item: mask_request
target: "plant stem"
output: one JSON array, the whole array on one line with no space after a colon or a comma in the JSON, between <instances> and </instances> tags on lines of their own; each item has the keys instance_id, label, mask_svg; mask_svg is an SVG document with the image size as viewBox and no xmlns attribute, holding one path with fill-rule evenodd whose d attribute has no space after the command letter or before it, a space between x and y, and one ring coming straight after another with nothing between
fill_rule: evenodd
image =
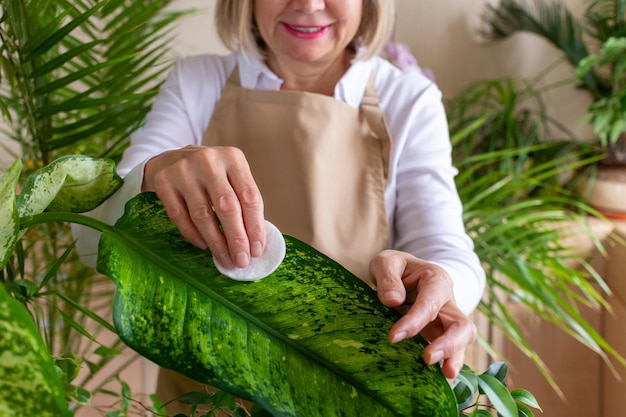
<instances>
[{"instance_id":1,"label":"plant stem","mask_svg":"<svg viewBox=\"0 0 626 417\"><path fill-rule=\"evenodd\" d=\"M20 219L20 228L25 229L33 226L39 224L53 222L68 222L83 225L102 232L113 230L113 226L107 224L101 221L82 214L67 212L47 212L31 216L26 216Z\"/></svg>"}]
</instances>

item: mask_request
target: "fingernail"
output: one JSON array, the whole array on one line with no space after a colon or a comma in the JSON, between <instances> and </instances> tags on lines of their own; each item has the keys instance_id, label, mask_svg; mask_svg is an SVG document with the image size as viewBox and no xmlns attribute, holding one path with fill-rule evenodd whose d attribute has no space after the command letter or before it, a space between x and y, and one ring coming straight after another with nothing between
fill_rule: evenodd
<instances>
[{"instance_id":1,"label":"fingernail","mask_svg":"<svg viewBox=\"0 0 626 417\"><path fill-rule=\"evenodd\" d=\"M255 258L259 258L262 256L263 252L262 246L260 242L253 242L251 245L250 250L251 248L251 256Z\"/></svg>"},{"instance_id":2,"label":"fingernail","mask_svg":"<svg viewBox=\"0 0 626 417\"><path fill-rule=\"evenodd\" d=\"M407 338L407 332L403 331L400 332L395 334L392 338L391 342L393 343L397 343Z\"/></svg>"},{"instance_id":3,"label":"fingernail","mask_svg":"<svg viewBox=\"0 0 626 417\"><path fill-rule=\"evenodd\" d=\"M391 301L400 300L402 299L402 295L399 292L391 290L383 293L383 299L386 301Z\"/></svg>"},{"instance_id":4,"label":"fingernail","mask_svg":"<svg viewBox=\"0 0 626 417\"><path fill-rule=\"evenodd\" d=\"M208 248L208 247L204 240L202 239L198 239L194 241L196 246L199 248L204 250Z\"/></svg>"},{"instance_id":5,"label":"fingernail","mask_svg":"<svg viewBox=\"0 0 626 417\"><path fill-rule=\"evenodd\" d=\"M238 268L243 268L249 265L249 258L247 253L245 252L240 252L236 255L235 262Z\"/></svg>"},{"instance_id":6,"label":"fingernail","mask_svg":"<svg viewBox=\"0 0 626 417\"><path fill-rule=\"evenodd\" d=\"M436 350L435 352L434 350L430 356L429 364L434 364L440 362L444 357L444 352L441 350Z\"/></svg>"},{"instance_id":7,"label":"fingernail","mask_svg":"<svg viewBox=\"0 0 626 417\"><path fill-rule=\"evenodd\" d=\"M227 253L220 255L219 258L220 264L225 268L232 268L234 265L229 254Z\"/></svg>"}]
</instances>

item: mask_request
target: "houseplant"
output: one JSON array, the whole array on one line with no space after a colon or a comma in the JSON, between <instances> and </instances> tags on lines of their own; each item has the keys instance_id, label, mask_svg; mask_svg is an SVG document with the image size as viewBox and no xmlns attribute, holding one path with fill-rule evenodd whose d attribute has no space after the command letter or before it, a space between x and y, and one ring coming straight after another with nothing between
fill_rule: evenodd
<instances>
[{"instance_id":1,"label":"houseplant","mask_svg":"<svg viewBox=\"0 0 626 417\"><path fill-rule=\"evenodd\" d=\"M233 281L219 274L205 253L189 244L170 221L154 193L142 193L128 202L124 216L113 227L76 212L92 209L109 196L121 183L110 160L67 155L36 171L19 194L16 190L20 167L19 159L0 180L0 214L9 221L0 229L0 266L4 268L11 258L19 254L20 240L28 228L48 222L69 221L95 228L102 232L97 267L116 282L117 292L114 304L115 326L127 344L151 359L197 379L216 384L235 394L260 401L279 415L311 415L323 410L334 415L333 409L345 415L360 415L363 406L376 415L455 416L470 407L472 415L480 415L477 397L485 396L502 416L533 415L529 407L539 407L531 394L524 390L509 391L505 381L506 365L497 362L479 376L466 366L454 386L454 396L438 367L425 365L419 354L425 342L418 337L401 344L390 344L381 328L391 327L398 313L381 305L371 289L340 266L303 243L287 236L287 258L275 273L253 284ZM63 399L64 388L45 345L24 307L1 286L0 293L2 339L0 352L13 359L0 364L3 390L12 394L0 397L0 409L38 415L72 415ZM109 411L108 416L127 415L128 398L122 398L122 414ZM20 348L20 343L28 343L29 349ZM34 293L43 291L43 283Z\"/></svg>"},{"instance_id":2,"label":"houseplant","mask_svg":"<svg viewBox=\"0 0 626 417\"><path fill-rule=\"evenodd\" d=\"M43 198L25 199L33 194L28 185L35 172L48 172L61 155L76 153L106 156L116 159L124 147L129 134L139 126L158 87L159 77L168 67L164 62L169 26L180 14L163 12L169 0L137 1L116 0L94 1L8 0L0 6L0 45L1 79L0 110L10 129L10 137L20 144L18 161L3 178L1 198L2 218L15 220L2 224L2 261L0 272L3 311L14 313L2 316L3 353L20 354L31 352L19 348L18 341L29 339L37 360L3 361L3 383L19 388L34 381L35 374L18 374L12 365L37 364L44 375L44 394L53 393L49 402L36 395L30 396L18 388L13 396L2 396L3 401L24 400L34 406L32 414L68 415L88 403L93 392L104 392L113 397L110 408L98 410L108 416L128 415L134 407L148 414L159 413L158 406L148 409L132 401L128 385L115 374L109 377L119 383L118 393L100 385L89 389L84 388L123 347L119 340L107 345L100 342L96 333L101 328L116 334L108 319L110 311L94 311L92 293L95 280L103 279L81 265L75 258L66 222L77 220L65 205L56 206L57 213L41 213L55 197L49 185L39 188ZM480 377L465 369L464 380L455 385L466 407L477 407L476 394L487 389L500 411L505 415L514 415L516 398L521 405L534 405L525 392L504 392L503 369L500 365L487 371ZM77 172L66 172L53 183L59 185ZM191 396L186 399L192 404L202 403L207 397ZM107 305L111 293L98 295ZM97 191L112 191L99 185ZM78 211L93 207L93 201ZM81 366L88 374L78 375ZM40 206L32 209L33 200Z\"/></svg>"},{"instance_id":3,"label":"houseplant","mask_svg":"<svg viewBox=\"0 0 626 417\"><path fill-rule=\"evenodd\" d=\"M600 139L600 145L609 150L605 159L601 161L587 188L583 190L590 202L605 211L610 217L621 218L626 218L626 156L626 36L608 38L601 46L598 52L590 55L579 62L576 73L578 79L583 80L596 69L608 69L607 79L610 91L598 98L591 104L585 116L584 120L592 125L594 134Z\"/></svg>"},{"instance_id":4,"label":"houseplant","mask_svg":"<svg viewBox=\"0 0 626 417\"><path fill-rule=\"evenodd\" d=\"M617 177L626 178L626 135L626 105L624 101L624 55L620 45L626 37L626 0L588 0L583 17L577 18L561 0L547 2L535 1L533 7L521 0L501 0L495 5L487 4L483 17L486 27L482 33L486 39L500 40L519 32L533 33L545 39L561 51L566 59L577 71L578 78L572 77L579 87L589 92L592 102L584 119L592 124L598 153L606 157L591 170L592 177L604 187L615 182L619 190L608 193L619 198L615 202L601 196L601 200L595 200L597 192L592 189L595 181L589 181L583 191L593 204L610 216L623 217L626 213L626 207L619 207L626 199L622 198L624 184L615 181ZM607 165L611 174L600 173ZM619 174L615 175L616 167L620 167Z\"/></svg>"},{"instance_id":5,"label":"houseplant","mask_svg":"<svg viewBox=\"0 0 626 417\"><path fill-rule=\"evenodd\" d=\"M577 142L566 128L550 118L544 107L540 92L535 89L531 80L505 79L482 80L468 87L447 103L455 164L460 170L456 183L464 206L465 223L487 272L487 296L479 306L479 310L515 346L533 361L555 390L559 390L547 367L522 332L517 317L508 310L515 305L553 324L604 358L615 356L623 365L624 361L580 313L579 307L607 308L608 287L586 260L587 255L565 245L567 231L580 224L579 230L587 230L587 217L599 216L597 212L579 199L575 192L564 185L562 176L593 164L601 158L586 144Z\"/></svg>"},{"instance_id":6,"label":"houseplant","mask_svg":"<svg viewBox=\"0 0 626 417\"><path fill-rule=\"evenodd\" d=\"M41 152L42 157L34 160L29 158L25 158L26 166L36 167L37 166L45 165L45 161L50 161L52 158L49 152L52 147L54 152L63 153L69 152L70 147L64 147L68 143L74 143L73 140L68 140L67 137L64 141L56 142L52 140L48 140L40 142L44 144L42 149L48 152ZM35 282L35 280L25 279L14 279L12 278L18 274L14 274L16 275L11 275L11 279L13 282L18 281L18 283L12 288L17 290L11 293L17 297L15 298L24 297L26 298L21 298L21 300L27 302L31 299L27 298L34 293L27 288L32 284L25 282L27 281L31 281ZM92 144L98 144L95 140L92 143L93 137L87 135L87 132L81 132L83 138L88 139L87 141L83 142L74 142L80 144L77 150L83 152L83 151L91 153L91 151L101 153L97 150L102 148L100 145L91 147ZM523 186L521 182L515 183L521 189L528 185L536 185L542 182L543 176L547 175L551 172L554 172L554 170L548 169L546 167L546 171L535 171L535 173L540 172L542 176L537 180L531 177L526 176L521 179L525 182ZM479 188L472 188L473 193L466 194L466 196L471 197L478 198L479 195L487 195L490 191L492 196L497 191L489 183L484 182L480 185L485 188L483 189L484 193L480 193L476 192ZM77 117L81 120L84 120L90 117L98 117L98 111L101 110L100 105L107 104L106 102L107 98L100 97L98 101L94 101L93 103L98 110L91 113L82 117ZM15 256L12 260L18 260L12 265L16 266L11 266L5 271L10 271L10 274L18 273L22 270L21 265L19 261L21 255L19 255L19 250L17 250ZM16 8L19 7L21 2L16 2L17 4L13 10L20 12L15 15L21 16L21 14L40 10L39 5L35 6L34 7L34 3L28 3L29 7L23 10ZM500 311L494 310L494 315L490 317L494 320L502 321L503 323L506 318L506 311L504 310ZM476 214L477 212L475 209L474 211L468 212L467 219L470 230L476 225L473 221L471 214ZM32 105L46 104L46 100L41 100L37 95L37 100L33 100L23 107L32 107ZM114 134L109 137L113 141L105 147L109 149L112 145L116 149L121 149L115 146L116 141L119 136ZM64 120L60 119L56 121L59 123L56 130L51 129L57 133L63 133L63 121ZM7 112L7 114L11 115L11 111L16 108L14 104L10 103L4 107ZM46 266L53 266L57 265L57 259L55 259L51 256ZM502 154L498 154L497 152L492 154L489 158L493 161L497 161ZM122 136L126 135L127 131L132 130L133 124L129 124L131 125L126 125L126 129L121 129L125 132ZM492 262L497 262L497 258L503 254L500 252L496 252L493 259L492 257ZM491 219L495 219L493 224L498 225L502 223L498 218L494 218L494 216L491 216ZM3 72L3 75L7 76L8 75L11 80L13 71L10 70L6 73ZM113 98L107 103L115 108L116 102ZM13 119L17 121L18 123L22 123L24 119L13 116ZM43 90L39 90L38 93L44 96L50 91ZM118 154L117 150L110 152L106 152L107 155L113 155ZM483 244L485 248L486 247L490 246L489 241L485 240ZM62 89L62 94L71 94L71 91L67 91ZM37 121L45 114L37 113ZM75 302L72 305L73 309L81 305ZM44 27L32 33L42 33ZM45 108L47 111L42 113L48 114L51 110L55 109ZM34 288L39 288L40 282L41 281L37 281ZM496 231L494 231L498 229L493 229L491 236L496 235ZM21 65L22 60L17 60L15 63ZM69 99L68 100L66 95L65 97L69 103L76 102ZM24 44L19 42L15 43L14 41L13 45L19 45ZM104 2L109 5L116 4L112 2ZM497 215L498 213L491 212L486 214ZM17 90L14 89L10 92L18 92L23 90ZM557 266L558 262L550 261L550 262ZM534 289L531 287L524 289L531 291ZM52 283L52 279L45 282L48 284ZM108 80L108 77L102 77L102 81L103 80ZM112 92L118 92L121 90L113 89ZM515 295L516 294L524 293L519 291L515 291ZM128 114L132 114L134 112L126 110ZM29 133L28 137L35 137L39 137L34 135L32 136ZM474 161L481 158L474 156ZM509 194L503 196L502 201L506 202L507 200L503 197ZM506 259L511 259L517 254L513 253L513 256ZM49 124L45 130L50 131ZM484 210L487 211L489 207L483 207ZM14 79L19 82L20 78L18 77ZM480 232L480 228L474 229L478 232ZM59 282L65 282L65 281L59 278ZM26 73L31 75L30 76L34 77L33 73ZM28 115L28 111L25 111L23 114ZM63 145L62 147L56 148L57 145ZM48 3L52 8L52 1ZM134 17L132 13L129 13L130 17ZM498 247L501 249L505 246L502 245ZM548 253L547 256L552 256L552 253ZM115 110L110 110L114 113L108 113L110 114L114 114ZM51 82L47 80L43 83L48 83ZM9 277L9 272L7 272L6 277ZM46 122L42 125L46 128ZM499 281L493 281L499 285ZM55 293L55 295L61 293L60 291ZM35 75L39 75L41 73L34 73ZM24 78L30 80L30 77L26 77ZM44 13L41 15L50 16ZM83 13L82 18L86 18ZM133 27L134 28L138 27L135 24ZM29 90L24 90L27 94ZM82 92L78 95L82 97ZM143 111L143 107L138 108ZM37 126L34 122L32 126ZM527 214L526 220L528 220L528 212ZM46 2L41 4L45 6ZM95 7L104 7L96 5ZM117 100L120 100L120 97L117 97ZM519 160L519 158L514 158L515 160ZM476 204L474 204L474 209L476 208ZM61 254L65 254L66 252L61 252ZM60 264L65 265L62 261ZM520 276L525 277L522 273ZM118 4L122 4L119 2L115 2ZM40 240L37 236L36 240ZM67 251L69 257L70 252ZM504 314L504 316L498 315L500 314ZM147 4L144 1L143 5ZM535 269L536 272L540 269ZM7 43L4 41L3 45ZM30 22L29 25L34 23ZM58 2L53 4L59 4ZM44 72L41 69L40 72ZM92 91L98 91L97 89ZM50 241L56 241L51 239ZM101 78L101 77L94 77L97 78ZM49 50L44 52L49 52ZM121 120L126 120L122 118ZM48 30L51 28L47 28ZM57 86L60 84L56 84ZM84 2L80 3L83 4ZM498 206L501 207L502 205Z\"/></svg>"},{"instance_id":7,"label":"houseplant","mask_svg":"<svg viewBox=\"0 0 626 417\"><path fill-rule=\"evenodd\" d=\"M14 157L22 160L19 183L20 189L34 171L60 156L72 153L106 156L117 159L123 149L131 132L140 125L165 71L169 68L168 45L173 24L184 12L168 9L172 0L149 0L140 2L124 0L87 1L83 0L8 0L0 2L0 110L4 136L18 145L5 150L18 149ZM64 392L74 409L88 404L93 394L104 392L111 405L122 401L127 388L118 375L128 363L114 363L125 348L106 323L110 313L111 289L106 279L81 263L73 251L73 240L67 222L50 222L30 229L20 240L16 254L9 259L0 271L0 281L14 298L29 308L48 349L63 372ZM105 333L110 335L106 343L100 341Z\"/></svg>"}]
</instances>

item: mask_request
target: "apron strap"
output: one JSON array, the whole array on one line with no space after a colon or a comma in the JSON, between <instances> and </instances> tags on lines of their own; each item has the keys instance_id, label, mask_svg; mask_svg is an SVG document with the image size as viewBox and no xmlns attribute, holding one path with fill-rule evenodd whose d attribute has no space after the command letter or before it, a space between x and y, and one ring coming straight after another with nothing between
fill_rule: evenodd
<instances>
[{"instance_id":1,"label":"apron strap","mask_svg":"<svg viewBox=\"0 0 626 417\"><path fill-rule=\"evenodd\" d=\"M229 77L225 86L230 87L239 87L241 86L240 77L238 69L238 65L236 65Z\"/></svg>"},{"instance_id":2,"label":"apron strap","mask_svg":"<svg viewBox=\"0 0 626 417\"><path fill-rule=\"evenodd\" d=\"M380 144L381 148L382 162L384 170L384 174L385 180L388 180L389 166L390 162L391 136L381 108L380 110L380 100L377 95L374 85L374 78L372 73L367 84L365 92L361 103L360 108L365 118Z\"/></svg>"}]
</instances>

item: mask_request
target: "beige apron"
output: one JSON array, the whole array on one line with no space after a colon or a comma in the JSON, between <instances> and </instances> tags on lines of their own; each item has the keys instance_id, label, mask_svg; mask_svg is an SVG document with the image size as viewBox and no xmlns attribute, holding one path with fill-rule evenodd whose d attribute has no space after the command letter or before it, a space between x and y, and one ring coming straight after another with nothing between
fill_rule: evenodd
<instances>
[{"instance_id":1,"label":"beige apron","mask_svg":"<svg viewBox=\"0 0 626 417\"><path fill-rule=\"evenodd\" d=\"M306 242L341 264L370 285L369 263L373 256L388 246L389 230L384 197L389 165L390 139L371 76L359 110L332 97L306 92L254 90L241 88L238 71L236 68L229 78L203 138L203 146L232 146L242 149L264 201L265 218L277 226L282 232ZM200 389L200 384L184 385L176 373L162 369L159 379L160 398L166 401L189 391ZM175 412L185 412L184 408Z\"/></svg>"}]
</instances>

